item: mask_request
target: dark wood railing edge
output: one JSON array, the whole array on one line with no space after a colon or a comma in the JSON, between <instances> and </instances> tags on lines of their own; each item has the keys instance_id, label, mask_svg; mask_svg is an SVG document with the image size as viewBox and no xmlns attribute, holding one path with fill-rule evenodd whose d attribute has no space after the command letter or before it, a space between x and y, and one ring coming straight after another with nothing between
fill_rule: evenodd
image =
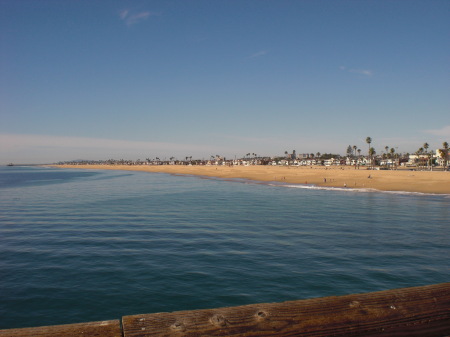
<instances>
[{"instance_id":1,"label":"dark wood railing edge","mask_svg":"<svg viewBox=\"0 0 450 337\"><path fill-rule=\"evenodd\" d=\"M63 337L86 336L119 337L168 336L329 336L428 336L435 337L450 336L450 283L439 284L389 290L367 293L309 299L276 303L265 303L223 308L182 311L125 316L121 320L116 320L27 328L0 330L0 337L20 337L25 336L48 337L59 336Z\"/></svg>"}]
</instances>

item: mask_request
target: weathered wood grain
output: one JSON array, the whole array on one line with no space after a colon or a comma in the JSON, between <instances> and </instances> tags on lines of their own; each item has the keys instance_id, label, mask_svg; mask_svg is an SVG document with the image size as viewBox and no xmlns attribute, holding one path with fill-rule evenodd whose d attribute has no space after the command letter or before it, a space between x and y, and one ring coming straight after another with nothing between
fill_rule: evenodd
<instances>
[{"instance_id":1,"label":"weathered wood grain","mask_svg":"<svg viewBox=\"0 0 450 337\"><path fill-rule=\"evenodd\" d=\"M450 336L450 282L436 285L391 290L372 293L328 297L279 303L269 303L214 309L127 316L122 318L122 331L118 320L18 329L0 330L0 337L21 337L25 336L50 337L100 336L107 337L132 337L157 336L314 336L426 336L434 337Z\"/></svg>"},{"instance_id":2,"label":"weathered wood grain","mask_svg":"<svg viewBox=\"0 0 450 337\"><path fill-rule=\"evenodd\" d=\"M122 322L124 337L165 336L305 336L443 336L450 335L450 283L392 290L371 293L266 304L260 304L214 309L127 316L122 318Z\"/></svg>"},{"instance_id":3,"label":"weathered wood grain","mask_svg":"<svg viewBox=\"0 0 450 337\"><path fill-rule=\"evenodd\" d=\"M26 328L16 329L0 330L0 337L55 337L77 337L81 336L92 337L122 337L122 333L119 320L112 320L108 321L104 321L72 324Z\"/></svg>"}]
</instances>

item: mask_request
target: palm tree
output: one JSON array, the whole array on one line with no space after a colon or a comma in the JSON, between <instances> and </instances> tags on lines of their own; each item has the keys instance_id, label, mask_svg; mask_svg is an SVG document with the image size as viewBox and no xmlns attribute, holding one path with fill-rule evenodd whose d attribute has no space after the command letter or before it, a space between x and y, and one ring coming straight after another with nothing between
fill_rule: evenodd
<instances>
[{"instance_id":1,"label":"palm tree","mask_svg":"<svg viewBox=\"0 0 450 337\"><path fill-rule=\"evenodd\" d=\"M427 166L429 166L429 170L432 171L433 169L433 152L431 149L428 153L428 157Z\"/></svg>"},{"instance_id":2,"label":"palm tree","mask_svg":"<svg viewBox=\"0 0 450 337\"><path fill-rule=\"evenodd\" d=\"M448 156L449 146L448 142L443 142L442 146L444 147L441 149L439 149L439 152L441 156L444 160L444 170L448 169L447 168L448 162Z\"/></svg>"},{"instance_id":3,"label":"palm tree","mask_svg":"<svg viewBox=\"0 0 450 337\"><path fill-rule=\"evenodd\" d=\"M369 155L371 159L371 163L372 169L375 165L374 159L373 157L375 156L376 152L374 148L375 147L371 147L369 150Z\"/></svg>"},{"instance_id":4,"label":"palm tree","mask_svg":"<svg viewBox=\"0 0 450 337\"><path fill-rule=\"evenodd\" d=\"M353 146L354 156L356 157L357 146L355 145Z\"/></svg>"},{"instance_id":5,"label":"palm tree","mask_svg":"<svg viewBox=\"0 0 450 337\"><path fill-rule=\"evenodd\" d=\"M428 153L427 149L429 148L429 145L426 141L423 145L423 149L425 149L424 153L425 152L426 155ZM428 163L427 161L427 165L428 167Z\"/></svg>"},{"instance_id":6,"label":"palm tree","mask_svg":"<svg viewBox=\"0 0 450 337\"><path fill-rule=\"evenodd\" d=\"M316 153L317 158L320 158L321 153L319 152Z\"/></svg>"},{"instance_id":7,"label":"palm tree","mask_svg":"<svg viewBox=\"0 0 450 337\"><path fill-rule=\"evenodd\" d=\"M371 149L370 145L372 141L371 137L367 137L366 140L367 145L368 143L368 154L370 162L370 165L372 161L370 155L370 149Z\"/></svg>"},{"instance_id":8,"label":"palm tree","mask_svg":"<svg viewBox=\"0 0 450 337\"><path fill-rule=\"evenodd\" d=\"M390 149L391 158L393 159L394 157L395 149L393 148Z\"/></svg>"},{"instance_id":9,"label":"palm tree","mask_svg":"<svg viewBox=\"0 0 450 337\"><path fill-rule=\"evenodd\" d=\"M416 166L419 170L420 166L420 154L422 153L423 149L424 148L419 148L415 153L416 157L417 155L416 162L417 163Z\"/></svg>"},{"instance_id":10,"label":"palm tree","mask_svg":"<svg viewBox=\"0 0 450 337\"><path fill-rule=\"evenodd\" d=\"M361 149L357 149L358 155L359 156L361 156Z\"/></svg>"},{"instance_id":11,"label":"palm tree","mask_svg":"<svg viewBox=\"0 0 450 337\"><path fill-rule=\"evenodd\" d=\"M387 169L388 164L387 160L389 155L389 146L385 146L385 153L383 153L383 159L385 159L385 166Z\"/></svg>"}]
</instances>

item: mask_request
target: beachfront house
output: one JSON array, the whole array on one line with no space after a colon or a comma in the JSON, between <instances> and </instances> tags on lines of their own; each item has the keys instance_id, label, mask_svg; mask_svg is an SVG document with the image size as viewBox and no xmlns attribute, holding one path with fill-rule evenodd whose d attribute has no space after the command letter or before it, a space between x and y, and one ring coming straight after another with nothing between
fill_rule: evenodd
<instances>
[{"instance_id":1,"label":"beachfront house","mask_svg":"<svg viewBox=\"0 0 450 337\"><path fill-rule=\"evenodd\" d=\"M414 166L425 163L428 161L429 156L425 154L418 154L420 155L414 154L410 154L408 159L407 166Z\"/></svg>"},{"instance_id":2,"label":"beachfront house","mask_svg":"<svg viewBox=\"0 0 450 337\"><path fill-rule=\"evenodd\" d=\"M308 154L302 153L304 154L299 154L297 155L297 159L308 159L310 155Z\"/></svg>"},{"instance_id":3,"label":"beachfront house","mask_svg":"<svg viewBox=\"0 0 450 337\"><path fill-rule=\"evenodd\" d=\"M328 159L324 160L324 165L327 166L340 165L340 160L333 158Z\"/></svg>"},{"instance_id":4,"label":"beachfront house","mask_svg":"<svg viewBox=\"0 0 450 337\"><path fill-rule=\"evenodd\" d=\"M396 160L392 159L381 159L379 165L381 166L392 167L396 165Z\"/></svg>"},{"instance_id":5,"label":"beachfront house","mask_svg":"<svg viewBox=\"0 0 450 337\"><path fill-rule=\"evenodd\" d=\"M364 165L363 162L363 158L355 158L347 157L346 159L341 161L341 164L344 165L352 166L359 165Z\"/></svg>"},{"instance_id":6,"label":"beachfront house","mask_svg":"<svg viewBox=\"0 0 450 337\"><path fill-rule=\"evenodd\" d=\"M445 166L445 156L440 150L436 150L435 159L436 157L436 164L439 166ZM447 155L447 159L448 158L450 157L450 150Z\"/></svg>"}]
</instances>

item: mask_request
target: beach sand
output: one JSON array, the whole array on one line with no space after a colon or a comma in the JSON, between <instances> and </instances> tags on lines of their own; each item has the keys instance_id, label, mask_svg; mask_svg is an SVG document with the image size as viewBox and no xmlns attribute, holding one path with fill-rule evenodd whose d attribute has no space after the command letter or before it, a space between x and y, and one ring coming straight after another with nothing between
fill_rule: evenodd
<instances>
[{"instance_id":1,"label":"beach sand","mask_svg":"<svg viewBox=\"0 0 450 337\"><path fill-rule=\"evenodd\" d=\"M398 191L443 194L450 194L450 172L434 171L388 170L368 170L363 168L359 169L344 166L338 167L325 167L321 166L301 167L257 166L236 166L230 167L226 166L148 165L135 166L121 165L59 165L55 167L66 168L93 169L105 169L152 172L159 172L173 174L205 176L223 178L239 178L265 182L272 181L285 183L314 185L322 187L357 188L375 189L385 191Z\"/></svg>"}]
</instances>

